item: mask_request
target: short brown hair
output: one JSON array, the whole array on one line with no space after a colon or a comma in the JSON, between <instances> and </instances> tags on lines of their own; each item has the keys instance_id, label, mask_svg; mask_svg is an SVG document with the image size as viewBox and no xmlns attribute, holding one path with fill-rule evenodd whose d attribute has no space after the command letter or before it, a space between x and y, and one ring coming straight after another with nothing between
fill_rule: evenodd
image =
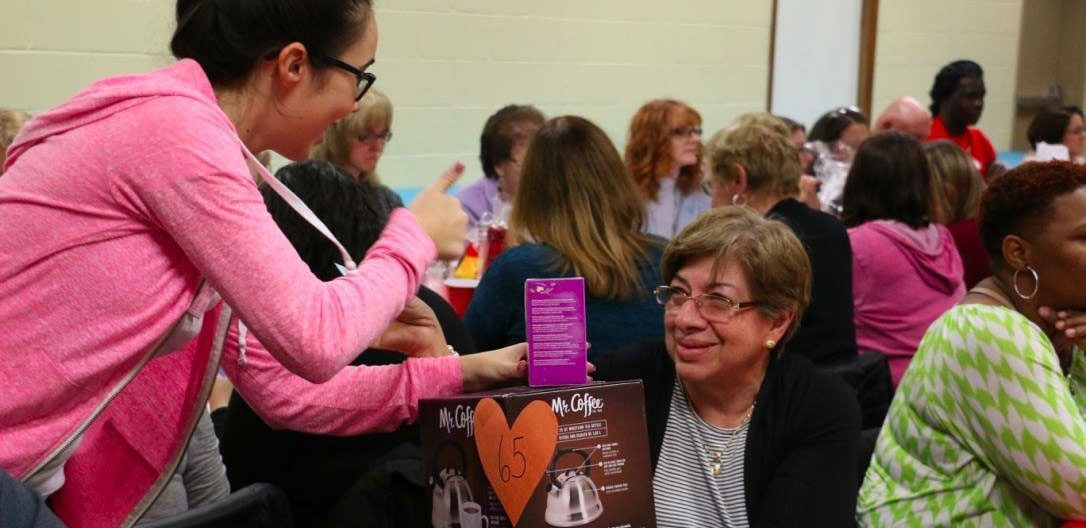
<instances>
[{"instance_id":1,"label":"short brown hair","mask_svg":"<svg viewBox=\"0 0 1086 528\"><path fill-rule=\"evenodd\" d=\"M722 183L730 183L736 179L734 164L740 165L747 171L748 187L751 191L768 193L777 196L789 196L798 192L801 169L798 151L790 140L788 126L778 118L768 114L745 114L739 118L735 124L718 132L707 142L705 154L712 176Z\"/></svg>"},{"instance_id":2,"label":"short brown hair","mask_svg":"<svg viewBox=\"0 0 1086 528\"><path fill-rule=\"evenodd\" d=\"M1054 212L1053 202L1058 198L1086 186L1086 167L1067 161L1050 161L1046 162L1027 162L994 179L982 196L978 224L981 236L993 268L1004 262L1002 250L1003 241L1007 235L1015 234L1030 241L1051 219Z\"/></svg>"},{"instance_id":3,"label":"short brown hair","mask_svg":"<svg viewBox=\"0 0 1086 528\"><path fill-rule=\"evenodd\" d=\"M782 342L787 341L794 333L810 300L812 278L809 258L800 241L787 225L777 220L768 219L744 206L721 206L713 209L701 215L674 237L665 249L661 262L662 279L668 284L680 269L692 260L707 256L714 257L714 275L727 258L735 259L750 284L752 299L759 301L759 312L768 317L775 317L786 311L795 310L795 317Z\"/></svg>"},{"instance_id":4,"label":"short brown hair","mask_svg":"<svg viewBox=\"0 0 1086 528\"><path fill-rule=\"evenodd\" d=\"M1038 143L1042 142L1054 145L1063 144L1063 139L1073 114L1065 108L1049 107L1040 111L1032 120L1027 131L1027 139L1032 149L1036 150Z\"/></svg>"},{"instance_id":5,"label":"short brown hair","mask_svg":"<svg viewBox=\"0 0 1086 528\"><path fill-rule=\"evenodd\" d=\"M905 224L914 229L925 227L931 222L932 197L930 168L921 143L913 136L898 131L888 131L868 138L860 146L851 165L842 194L841 222L846 227L854 227L873 220L894 220Z\"/></svg>"},{"instance_id":6,"label":"short brown hair","mask_svg":"<svg viewBox=\"0 0 1086 528\"><path fill-rule=\"evenodd\" d=\"M512 152L517 144L527 144L545 121L543 113L534 106L510 104L500 109L488 118L481 133L479 159L486 178L493 180L499 179L495 166L512 159Z\"/></svg>"}]
</instances>

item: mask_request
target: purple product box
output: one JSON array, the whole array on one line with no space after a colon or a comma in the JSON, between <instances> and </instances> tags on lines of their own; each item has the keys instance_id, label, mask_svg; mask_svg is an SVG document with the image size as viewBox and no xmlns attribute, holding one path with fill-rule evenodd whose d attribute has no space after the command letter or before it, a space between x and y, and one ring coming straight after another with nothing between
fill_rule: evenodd
<instances>
[{"instance_id":1,"label":"purple product box","mask_svg":"<svg viewBox=\"0 0 1086 528\"><path fill-rule=\"evenodd\" d=\"M585 298L583 277L549 279L529 279L525 281L525 318L528 346L528 380L531 387L579 384L587 383L586 365L587 359Z\"/></svg>"}]
</instances>

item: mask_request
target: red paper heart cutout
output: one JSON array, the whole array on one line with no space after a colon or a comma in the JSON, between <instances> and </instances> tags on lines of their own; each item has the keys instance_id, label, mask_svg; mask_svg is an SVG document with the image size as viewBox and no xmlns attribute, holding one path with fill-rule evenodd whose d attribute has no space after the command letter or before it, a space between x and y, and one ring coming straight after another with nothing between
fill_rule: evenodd
<instances>
[{"instance_id":1,"label":"red paper heart cutout","mask_svg":"<svg viewBox=\"0 0 1086 528\"><path fill-rule=\"evenodd\" d=\"M548 467L557 443L558 427L557 418L548 404L539 400L529 403L520 413L510 428L505 414L497 402L488 397L479 401L475 410L475 442L485 474L513 525L517 525L526 505Z\"/></svg>"}]
</instances>

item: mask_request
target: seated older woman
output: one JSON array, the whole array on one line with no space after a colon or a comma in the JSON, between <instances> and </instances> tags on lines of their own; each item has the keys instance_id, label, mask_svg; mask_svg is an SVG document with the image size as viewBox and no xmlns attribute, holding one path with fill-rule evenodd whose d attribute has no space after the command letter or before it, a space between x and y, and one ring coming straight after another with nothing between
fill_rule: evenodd
<instances>
[{"instance_id":1,"label":"seated older woman","mask_svg":"<svg viewBox=\"0 0 1086 528\"><path fill-rule=\"evenodd\" d=\"M784 122L769 114L745 114L734 125L715 133L706 145L706 167L709 173L709 188L712 205L745 204L761 214L784 221L801 241L810 261L812 276L810 305L790 343L789 351L804 355L820 366L845 362L857 355L853 313L851 248L847 232L841 223L831 215L811 208L796 199L800 188L801 167L797 151L789 140L789 130Z\"/></svg>"},{"instance_id":2,"label":"seated older woman","mask_svg":"<svg viewBox=\"0 0 1086 528\"><path fill-rule=\"evenodd\" d=\"M597 360L597 379L640 379L644 382L658 526L846 526L852 522L856 492L855 480L860 419L855 396L843 382L822 371L801 356L780 353L808 302L811 278L809 261L798 239L786 225L741 207L728 206L705 213L680 232L666 248L662 263L665 285L655 289L657 299L664 307L665 340L600 355Z\"/></svg>"},{"instance_id":3,"label":"seated older woman","mask_svg":"<svg viewBox=\"0 0 1086 528\"><path fill-rule=\"evenodd\" d=\"M859 497L859 522L866 526L1055 526L1057 519L1086 520L1086 369L1084 316L1077 310L1086 305L1086 249L1086 168L1066 162L1028 163L995 179L981 199L980 230L995 274L981 282L929 328L900 385L880 436Z\"/></svg>"}]
</instances>

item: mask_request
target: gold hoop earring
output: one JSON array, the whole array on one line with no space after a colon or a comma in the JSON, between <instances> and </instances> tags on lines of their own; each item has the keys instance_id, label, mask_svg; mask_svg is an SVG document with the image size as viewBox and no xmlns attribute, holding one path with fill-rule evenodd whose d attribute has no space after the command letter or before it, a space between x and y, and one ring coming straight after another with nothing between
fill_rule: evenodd
<instances>
[{"instance_id":1,"label":"gold hoop earring","mask_svg":"<svg viewBox=\"0 0 1086 528\"><path fill-rule=\"evenodd\" d=\"M1039 288L1039 277L1037 272L1032 267L1028 266L1024 269L1031 274L1034 281L1034 287L1032 291L1029 295L1023 294L1019 288L1018 283L1019 274L1024 270L1016 270L1012 278L1012 285L1015 292L1018 296L1024 300L1029 300L1036 296Z\"/></svg>"},{"instance_id":2,"label":"gold hoop earring","mask_svg":"<svg viewBox=\"0 0 1086 528\"><path fill-rule=\"evenodd\" d=\"M732 205L740 206L744 206L746 203L746 199L744 195L736 193L738 194L734 194L731 201Z\"/></svg>"},{"instance_id":3,"label":"gold hoop earring","mask_svg":"<svg viewBox=\"0 0 1086 528\"><path fill-rule=\"evenodd\" d=\"M767 340L765 343L766 348L771 350L775 348L777 344L778 343L774 340Z\"/></svg>"}]
</instances>

